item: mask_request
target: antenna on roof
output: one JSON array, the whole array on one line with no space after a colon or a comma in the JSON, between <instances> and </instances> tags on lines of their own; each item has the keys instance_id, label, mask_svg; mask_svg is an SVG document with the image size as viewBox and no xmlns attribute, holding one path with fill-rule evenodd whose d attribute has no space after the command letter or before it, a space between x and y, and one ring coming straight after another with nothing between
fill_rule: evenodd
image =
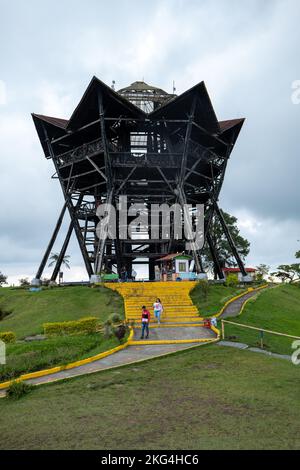
<instances>
[{"instance_id":1,"label":"antenna on roof","mask_svg":"<svg viewBox=\"0 0 300 470\"><path fill-rule=\"evenodd\" d=\"M111 87L114 91L115 89L115 80L112 80L112 84Z\"/></svg>"},{"instance_id":2,"label":"antenna on roof","mask_svg":"<svg viewBox=\"0 0 300 470\"><path fill-rule=\"evenodd\" d=\"M175 94L176 90L175 83L174 79L173 81L173 94Z\"/></svg>"}]
</instances>

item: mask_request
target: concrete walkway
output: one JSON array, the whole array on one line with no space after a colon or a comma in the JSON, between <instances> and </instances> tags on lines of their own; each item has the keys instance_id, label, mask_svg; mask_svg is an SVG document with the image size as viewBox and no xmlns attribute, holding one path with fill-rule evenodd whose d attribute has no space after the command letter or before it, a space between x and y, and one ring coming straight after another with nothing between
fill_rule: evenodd
<instances>
[{"instance_id":1,"label":"concrete walkway","mask_svg":"<svg viewBox=\"0 0 300 470\"><path fill-rule=\"evenodd\" d=\"M174 340L211 339L216 337L215 333L211 330L207 328L201 327L179 327L175 328L170 326L171 327L162 327L150 328L149 337L148 339L152 341L159 340ZM141 329L136 328L134 334L134 341L140 341L142 345L143 341L141 338Z\"/></svg>"},{"instance_id":2,"label":"concrete walkway","mask_svg":"<svg viewBox=\"0 0 300 470\"><path fill-rule=\"evenodd\" d=\"M252 291L235 300L227 306L219 318L225 319L231 317L238 316L242 307L242 306L246 300L257 295L258 291Z\"/></svg>"},{"instance_id":3,"label":"concrete walkway","mask_svg":"<svg viewBox=\"0 0 300 470\"><path fill-rule=\"evenodd\" d=\"M271 352L255 347L250 347L248 344L244 343L229 341L222 340L217 343L218 346L232 347L237 349L251 351L251 352L255 352L266 355L267 356L281 359L291 361L291 355L287 355L276 353Z\"/></svg>"}]
</instances>

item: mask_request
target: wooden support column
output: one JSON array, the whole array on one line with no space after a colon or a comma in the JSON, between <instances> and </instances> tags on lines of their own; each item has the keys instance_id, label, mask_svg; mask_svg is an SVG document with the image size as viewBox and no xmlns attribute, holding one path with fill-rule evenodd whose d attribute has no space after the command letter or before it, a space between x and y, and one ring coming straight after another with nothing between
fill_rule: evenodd
<instances>
[{"instance_id":1,"label":"wooden support column","mask_svg":"<svg viewBox=\"0 0 300 470\"><path fill-rule=\"evenodd\" d=\"M183 184L186 168L187 158L189 149L191 133L192 129L197 100L195 96L192 103L191 111L187 125L185 137L183 154L181 162L181 167L179 179L179 185L182 186Z\"/></svg>"},{"instance_id":2,"label":"wooden support column","mask_svg":"<svg viewBox=\"0 0 300 470\"><path fill-rule=\"evenodd\" d=\"M98 244L95 260L95 272L96 274L100 272L102 268L104 254L106 242L108 235L108 230L105 231L105 232L100 235L103 236L99 239ZM107 205L108 203L108 207L107 209L109 214L110 207L112 203L113 192L112 188L108 194L106 202ZM109 216L110 218L110 213Z\"/></svg>"},{"instance_id":3,"label":"wooden support column","mask_svg":"<svg viewBox=\"0 0 300 470\"><path fill-rule=\"evenodd\" d=\"M186 196L184 190L184 184L186 173L187 168L186 167L189 149L191 133L192 129L195 111L198 98L194 97L192 104L185 135L183 154L181 162L181 166L178 184L177 188L178 194L178 198L183 210L185 205L187 204ZM190 242L192 246L192 251L197 273L201 272L201 265L199 260L198 251L196 247L194 242ZM184 222L188 224L188 232L191 238L192 232L192 228L190 220L187 213L187 215Z\"/></svg>"},{"instance_id":4,"label":"wooden support column","mask_svg":"<svg viewBox=\"0 0 300 470\"><path fill-rule=\"evenodd\" d=\"M54 268L53 272L51 276L51 281L56 281L57 276L60 270L62 262L66 253L67 248L70 240L73 229L73 225L72 220L69 225L68 231L58 258Z\"/></svg>"},{"instance_id":5,"label":"wooden support column","mask_svg":"<svg viewBox=\"0 0 300 470\"><path fill-rule=\"evenodd\" d=\"M62 223L65 213L67 207L67 203L65 202L62 209L51 238L48 245L40 265L36 274L36 279L40 279L44 270L46 264L56 239Z\"/></svg>"},{"instance_id":6,"label":"wooden support column","mask_svg":"<svg viewBox=\"0 0 300 470\"><path fill-rule=\"evenodd\" d=\"M207 242L211 253L215 269L215 271L220 279L225 279L225 277L223 271L222 271L220 263L215 250L214 244L213 244L211 236L209 232L207 232L206 237Z\"/></svg>"},{"instance_id":7,"label":"wooden support column","mask_svg":"<svg viewBox=\"0 0 300 470\"><path fill-rule=\"evenodd\" d=\"M51 277L51 281L55 281L60 270L64 257L66 253L73 230L73 223L71 219L68 230L67 234L62 247L58 258L56 263ZM81 194L76 205L75 210L76 211L80 205L82 201L83 197Z\"/></svg>"},{"instance_id":8,"label":"wooden support column","mask_svg":"<svg viewBox=\"0 0 300 470\"><path fill-rule=\"evenodd\" d=\"M61 186L65 199L73 225L77 238L79 245L85 264L86 269L89 277L93 274L92 266L90 262L89 257L82 235L80 226L77 218L74 212L74 207L71 201L70 194L68 194L64 185L60 178L59 178ZM59 170L56 159L54 153L46 128L43 123L43 129L48 150L51 157L55 166L56 173L59 177Z\"/></svg>"},{"instance_id":9,"label":"wooden support column","mask_svg":"<svg viewBox=\"0 0 300 470\"><path fill-rule=\"evenodd\" d=\"M215 201L214 200L214 205L216 213L219 219L227 239L233 254L235 258L241 272L243 276L247 276L244 265L235 245L234 241L228 228L222 212Z\"/></svg>"},{"instance_id":10,"label":"wooden support column","mask_svg":"<svg viewBox=\"0 0 300 470\"><path fill-rule=\"evenodd\" d=\"M104 110L103 103L103 97L101 92L99 90L98 95L98 103L100 120L101 134L102 141L103 145L104 155L105 171L105 175L107 179L107 186L108 190L111 190L113 183L113 179L111 163L110 158L108 145L105 126Z\"/></svg>"},{"instance_id":11,"label":"wooden support column","mask_svg":"<svg viewBox=\"0 0 300 470\"><path fill-rule=\"evenodd\" d=\"M189 234L190 241L189 241L192 247L193 256L195 263L197 273L201 273L201 267L198 254L198 250L195 244L195 242L191 241L192 240L192 228L190 218L188 214L187 213L185 219L184 217L184 222L187 223L188 234ZM183 187L178 186L178 193L180 205L182 206L182 210L185 210L185 206L187 203L185 194L182 188Z\"/></svg>"},{"instance_id":12,"label":"wooden support column","mask_svg":"<svg viewBox=\"0 0 300 470\"><path fill-rule=\"evenodd\" d=\"M113 200L114 187L113 180L113 175L108 145L106 133L103 100L102 92L100 90L98 93L98 104L100 121L101 135L103 146L104 158L105 170L105 174L107 189L107 194L106 203L111 205ZM98 241L98 245L95 260L95 273L99 273L102 268L103 260L108 233L102 235L104 236Z\"/></svg>"}]
</instances>

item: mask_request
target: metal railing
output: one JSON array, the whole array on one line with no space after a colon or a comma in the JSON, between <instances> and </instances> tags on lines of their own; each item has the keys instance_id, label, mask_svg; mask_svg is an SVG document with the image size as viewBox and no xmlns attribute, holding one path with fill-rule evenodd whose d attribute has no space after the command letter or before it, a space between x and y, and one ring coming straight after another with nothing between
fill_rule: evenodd
<instances>
[{"instance_id":1,"label":"metal railing","mask_svg":"<svg viewBox=\"0 0 300 470\"><path fill-rule=\"evenodd\" d=\"M179 167L179 161L176 155L172 155L161 153L136 153L134 156L131 152L126 153L112 152L112 166L116 167L119 166L144 166L152 167L157 166L174 168Z\"/></svg>"},{"instance_id":2,"label":"metal railing","mask_svg":"<svg viewBox=\"0 0 300 470\"><path fill-rule=\"evenodd\" d=\"M261 349L265 348L264 347L264 335L265 333L278 336L285 337L293 339L300 340L300 336L295 336L283 333L265 329L260 327L256 327L226 320L221 319L221 324L222 338L224 341L225 337L225 324L230 324L236 327L239 327L252 330L257 331L259 335L260 345Z\"/></svg>"},{"instance_id":3,"label":"metal railing","mask_svg":"<svg viewBox=\"0 0 300 470\"><path fill-rule=\"evenodd\" d=\"M57 162L59 167L70 164L74 162L79 161L87 157L87 156L91 156L98 153L103 151L103 146L102 139L100 138L75 148L57 156L56 155Z\"/></svg>"}]
</instances>

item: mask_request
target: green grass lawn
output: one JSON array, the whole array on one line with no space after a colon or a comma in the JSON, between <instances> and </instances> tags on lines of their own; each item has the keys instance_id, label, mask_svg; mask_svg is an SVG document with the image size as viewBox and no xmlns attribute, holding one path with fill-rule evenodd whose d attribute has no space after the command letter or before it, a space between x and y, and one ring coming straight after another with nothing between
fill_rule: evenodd
<instances>
[{"instance_id":1,"label":"green grass lawn","mask_svg":"<svg viewBox=\"0 0 300 470\"><path fill-rule=\"evenodd\" d=\"M108 371L36 388L18 401L0 398L1 449L206 449L299 449L300 443L299 429L300 415L299 399L300 377L300 367L288 362L245 351L213 345L200 347L178 354L119 369Z\"/></svg>"},{"instance_id":2,"label":"green grass lawn","mask_svg":"<svg viewBox=\"0 0 300 470\"><path fill-rule=\"evenodd\" d=\"M261 327L261 328L300 337L300 287L296 285L285 285L263 291L252 301L248 302L242 314L238 317L232 319L232 321L252 326ZM246 343L252 346L260 346L259 332L238 327L231 325L225 325L225 335L227 339L232 339ZM292 354L291 344L294 340L269 334L265 334L264 339L265 349L284 354Z\"/></svg>"},{"instance_id":3,"label":"green grass lawn","mask_svg":"<svg viewBox=\"0 0 300 470\"><path fill-rule=\"evenodd\" d=\"M44 290L38 293L32 293L27 290L3 288L0 289L0 307L2 311L9 311L13 312L0 321L0 331L11 331L15 332L19 340L28 335L32 335L43 332L42 323L78 319L86 316L96 316L102 323L113 313L118 313L124 318L123 300L118 293L104 287L92 288L78 286L49 289ZM105 339L99 333L89 335L80 335L55 337L40 341L24 342L7 345L7 364L0 367L0 382L16 377L22 374L78 360L112 348L119 344L118 340L114 337L110 339Z\"/></svg>"},{"instance_id":4,"label":"green grass lawn","mask_svg":"<svg viewBox=\"0 0 300 470\"><path fill-rule=\"evenodd\" d=\"M94 316L98 317L100 321L104 321L113 313L118 313L124 317L123 301L119 294L109 289L102 287L92 289L84 286L77 286L75 287L63 287L51 289L47 289L37 293L31 292L27 290L4 288L0 288L0 308L4 310L12 311L12 313L0 321L0 331L14 331L19 339L29 335L43 333L42 323L49 322L71 320L75 320L87 316Z\"/></svg>"},{"instance_id":5,"label":"green grass lawn","mask_svg":"<svg viewBox=\"0 0 300 470\"><path fill-rule=\"evenodd\" d=\"M234 287L225 286L221 284L215 285L210 285L207 297L204 296L200 286L198 283L192 291L190 295L194 303L197 307L201 316L205 316L208 317L217 314L225 303L229 299L246 291L246 288Z\"/></svg>"},{"instance_id":6,"label":"green grass lawn","mask_svg":"<svg viewBox=\"0 0 300 470\"><path fill-rule=\"evenodd\" d=\"M98 333L93 334L55 337L42 341L18 343L7 345L7 365L0 365L0 382L15 378L22 374L51 367L58 365L64 365L70 362L86 358L115 347L120 344L116 337L106 339Z\"/></svg>"}]
</instances>

